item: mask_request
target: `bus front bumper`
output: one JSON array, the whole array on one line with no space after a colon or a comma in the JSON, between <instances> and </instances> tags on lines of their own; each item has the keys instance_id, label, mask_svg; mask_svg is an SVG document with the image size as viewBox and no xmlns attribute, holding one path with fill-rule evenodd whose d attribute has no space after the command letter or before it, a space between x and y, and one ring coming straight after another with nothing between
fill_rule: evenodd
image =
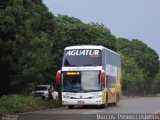
<instances>
[{"instance_id":1,"label":"bus front bumper","mask_svg":"<svg viewBox=\"0 0 160 120\"><path fill-rule=\"evenodd\" d=\"M102 105L103 103L102 102L102 98L86 99L70 99L62 98L62 104L65 105Z\"/></svg>"}]
</instances>

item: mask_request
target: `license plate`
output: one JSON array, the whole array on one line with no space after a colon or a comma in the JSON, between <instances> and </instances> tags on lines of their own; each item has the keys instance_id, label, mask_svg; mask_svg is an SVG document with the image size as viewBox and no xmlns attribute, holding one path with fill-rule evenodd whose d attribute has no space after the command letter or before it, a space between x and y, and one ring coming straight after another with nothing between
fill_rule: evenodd
<instances>
[{"instance_id":1,"label":"license plate","mask_svg":"<svg viewBox=\"0 0 160 120\"><path fill-rule=\"evenodd\" d=\"M78 104L84 104L84 101L78 101Z\"/></svg>"}]
</instances>

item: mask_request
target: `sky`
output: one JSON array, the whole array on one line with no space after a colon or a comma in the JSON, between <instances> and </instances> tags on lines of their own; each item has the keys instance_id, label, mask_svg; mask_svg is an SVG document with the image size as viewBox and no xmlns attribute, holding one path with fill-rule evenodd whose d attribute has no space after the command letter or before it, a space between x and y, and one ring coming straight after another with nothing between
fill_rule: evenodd
<instances>
[{"instance_id":1,"label":"sky","mask_svg":"<svg viewBox=\"0 0 160 120\"><path fill-rule=\"evenodd\" d=\"M160 42L159 44L160 38L160 0L43 0L43 1L52 13L56 16L59 14L64 15L66 15L80 19L82 22L86 23L90 23L92 22L101 24L105 25L109 30L110 28L111 33L117 37L121 37L126 38L130 40L134 39L138 39L142 41L157 52L157 53L160 57Z\"/></svg>"}]
</instances>

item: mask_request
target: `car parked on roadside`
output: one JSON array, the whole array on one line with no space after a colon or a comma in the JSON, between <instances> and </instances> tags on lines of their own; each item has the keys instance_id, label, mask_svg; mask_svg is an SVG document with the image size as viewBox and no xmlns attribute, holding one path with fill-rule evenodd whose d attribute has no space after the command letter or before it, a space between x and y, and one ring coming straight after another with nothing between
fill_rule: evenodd
<instances>
[{"instance_id":1,"label":"car parked on roadside","mask_svg":"<svg viewBox=\"0 0 160 120\"><path fill-rule=\"evenodd\" d=\"M36 85L34 89L36 90L32 91L31 95L37 97L42 98L46 100L50 99L49 98L49 94L48 91L51 87L52 88L54 89L52 92L53 100L56 100L57 102L58 98L58 93L55 89L52 85Z\"/></svg>"}]
</instances>

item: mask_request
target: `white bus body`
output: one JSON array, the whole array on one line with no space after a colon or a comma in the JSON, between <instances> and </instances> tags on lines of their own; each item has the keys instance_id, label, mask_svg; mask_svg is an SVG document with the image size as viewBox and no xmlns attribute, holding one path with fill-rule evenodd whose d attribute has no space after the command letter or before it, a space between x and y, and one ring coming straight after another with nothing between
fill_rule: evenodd
<instances>
[{"instance_id":1,"label":"white bus body","mask_svg":"<svg viewBox=\"0 0 160 120\"><path fill-rule=\"evenodd\" d=\"M85 45L81 46L73 46L67 47L64 49L64 53L62 66L61 73L62 97L62 104L65 105L69 105L70 109L74 105L104 105L108 103L117 102L117 100L119 100L121 93L121 85L120 81L121 77L121 66L120 55L117 53L113 51L102 46L88 45ZM103 78L101 72L105 70L105 78Z\"/></svg>"}]
</instances>

